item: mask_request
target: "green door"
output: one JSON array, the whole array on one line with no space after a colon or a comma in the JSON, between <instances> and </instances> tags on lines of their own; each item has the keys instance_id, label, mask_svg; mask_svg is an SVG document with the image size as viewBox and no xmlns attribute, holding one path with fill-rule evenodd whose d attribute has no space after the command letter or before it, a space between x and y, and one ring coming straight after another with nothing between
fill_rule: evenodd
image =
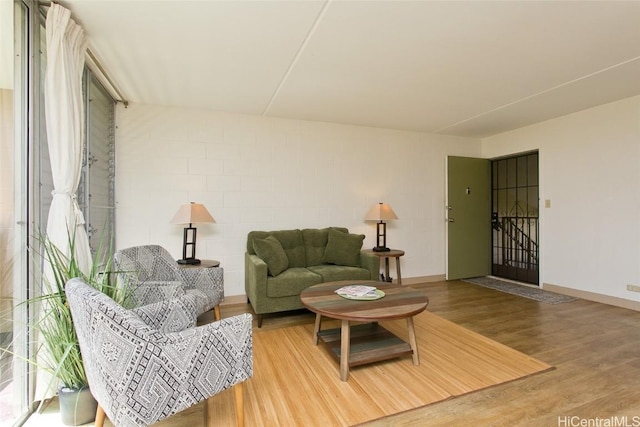
<instances>
[{"instance_id":1,"label":"green door","mask_svg":"<svg viewBox=\"0 0 640 427\"><path fill-rule=\"evenodd\" d=\"M482 159L448 156L447 161L447 198L446 269L446 279L450 280L490 275L491 268L491 165L489 160Z\"/></svg>"}]
</instances>

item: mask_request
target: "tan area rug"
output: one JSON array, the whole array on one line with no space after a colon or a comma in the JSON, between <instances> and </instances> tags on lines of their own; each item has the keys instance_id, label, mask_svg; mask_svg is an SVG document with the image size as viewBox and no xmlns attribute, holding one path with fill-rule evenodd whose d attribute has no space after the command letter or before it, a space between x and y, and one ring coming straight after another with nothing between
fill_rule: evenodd
<instances>
[{"instance_id":1,"label":"tan area rug","mask_svg":"<svg viewBox=\"0 0 640 427\"><path fill-rule=\"evenodd\" d=\"M245 416L247 426L275 425L282 426L350 426L416 408L551 369L549 365L457 325L429 312L424 312L414 318L421 365L414 366L410 357L351 368L348 382L339 381L339 365L322 345L314 346L311 339L313 324L266 331L254 330L254 377L245 384ZM234 425L232 392L225 391L217 400L216 417L222 425ZM404 340L408 339L406 320L381 323Z\"/></svg>"},{"instance_id":2,"label":"tan area rug","mask_svg":"<svg viewBox=\"0 0 640 427\"><path fill-rule=\"evenodd\" d=\"M420 358L420 366L413 365L411 356L352 368L348 382L340 381L338 364L323 345L313 346L311 337L313 324L269 330L254 330L254 377L247 381L244 387L245 426L351 426L434 403L548 370L551 366L428 312L424 312L414 318ZM227 390L211 398L214 408L212 418L216 426L236 426L233 390ZM156 427L203 426L205 405L201 403L154 425ZM27 426L61 426L57 405L52 405L47 412L31 419ZM404 340L409 339L405 320L380 323ZM335 322L323 322L323 328L339 324ZM107 419L104 426L113 426Z\"/></svg>"}]
</instances>

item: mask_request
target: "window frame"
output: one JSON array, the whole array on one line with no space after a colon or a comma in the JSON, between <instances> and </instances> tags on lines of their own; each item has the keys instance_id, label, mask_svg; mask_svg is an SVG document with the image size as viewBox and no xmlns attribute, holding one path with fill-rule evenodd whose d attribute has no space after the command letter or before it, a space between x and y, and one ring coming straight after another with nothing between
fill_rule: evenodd
<instances>
[{"instance_id":1,"label":"window frame","mask_svg":"<svg viewBox=\"0 0 640 427\"><path fill-rule=\"evenodd\" d=\"M13 10L15 47L14 52L13 120L14 126L13 144L14 148L14 217L15 221L13 255L12 297L14 301L12 343L15 355L12 359L13 402L18 411L16 425L22 425L37 407L36 396L36 369L24 360L31 359L35 352L35 341L28 327L33 317L28 305L19 303L35 296L40 285L35 273L40 270L40 264L28 249L38 245L37 235L46 229L52 187L45 185L51 180L46 137L43 96L44 66L46 50L45 29L46 9L36 0L13 0ZM109 182L105 183L109 196L107 207L109 221L107 234L111 238L104 243L104 249L114 248L115 187L115 98L104 87L91 69L90 61L86 61L84 69L85 94L85 158L81 180L86 188L91 188L90 167L91 144L97 142L91 137L90 102L90 89L100 90L100 95L108 98L108 130L102 141L108 144ZM89 190L83 209L89 227L93 214Z\"/></svg>"}]
</instances>

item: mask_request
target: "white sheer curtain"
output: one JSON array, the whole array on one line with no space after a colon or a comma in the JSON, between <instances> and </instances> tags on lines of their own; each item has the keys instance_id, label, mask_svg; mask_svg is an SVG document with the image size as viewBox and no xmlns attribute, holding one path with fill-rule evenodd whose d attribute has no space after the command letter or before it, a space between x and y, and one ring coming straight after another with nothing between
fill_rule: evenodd
<instances>
[{"instance_id":1,"label":"white sheer curtain","mask_svg":"<svg viewBox=\"0 0 640 427\"><path fill-rule=\"evenodd\" d=\"M70 255L69 239L75 234L75 253L79 266L83 272L88 273L92 262L88 238L84 225L84 217L77 203L76 194L81 174L83 151L84 111L82 92L82 78L86 46L83 29L73 21L69 10L53 2L48 10L46 22L47 64L45 83L45 105L46 127L54 188L46 232L49 239L65 254Z\"/></svg>"},{"instance_id":2,"label":"white sheer curtain","mask_svg":"<svg viewBox=\"0 0 640 427\"><path fill-rule=\"evenodd\" d=\"M73 21L69 10L52 2L46 18L47 67L45 72L44 97L46 128L54 190L48 218L46 233L48 239L66 255L70 254L70 237L76 236L74 243L76 259L83 272L89 273L92 260L88 239L84 225L84 217L77 204L76 193L80 178L83 153L84 111L82 92L82 78L86 45L83 29ZM45 370L38 369L36 381L35 400L43 400L56 394L58 385ZM43 347L38 354L39 362L44 364L47 356L42 353L47 351ZM51 275L49 266L43 265L43 275Z\"/></svg>"}]
</instances>

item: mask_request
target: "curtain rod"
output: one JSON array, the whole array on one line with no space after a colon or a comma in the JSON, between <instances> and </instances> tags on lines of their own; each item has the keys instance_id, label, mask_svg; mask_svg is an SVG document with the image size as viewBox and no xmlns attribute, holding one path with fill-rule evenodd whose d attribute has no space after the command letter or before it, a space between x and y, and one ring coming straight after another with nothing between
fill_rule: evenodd
<instances>
[{"instance_id":1,"label":"curtain rod","mask_svg":"<svg viewBox=\"0 0 640 427\"><path fill-rule=\"evenodd\" d=\"M108 75L104 68L93 52L87 47L86 51L86 55L91 61L93 65L97 68L98 74L98 79L104 83L108 83L109 88L105 88L113 95L115 95L114 100L116 102L121 102L127 108L129 103L122 95L119 89L116 85L111 79ZM53 4L60 4L56 1L42 1L42 0L37 3L39 7L49 7ZM95 74L96 71L89 65L88 65Z\"/></svg>"},{"instance_id":2,"label":"curtain rod","mask_svg":"<svg viewBox=\"0 0 640 427\"><path fill-rule=\"evenodd\" d=\"M116 96L115 102L122 102L126 109L129 103L123 96L118 88L108 75L102 65L91 50L87 48L86 53L90 59L97 69L99 75L98 77L100 80L100 77L106 81Z\"/></svg>"}]
</instances>

